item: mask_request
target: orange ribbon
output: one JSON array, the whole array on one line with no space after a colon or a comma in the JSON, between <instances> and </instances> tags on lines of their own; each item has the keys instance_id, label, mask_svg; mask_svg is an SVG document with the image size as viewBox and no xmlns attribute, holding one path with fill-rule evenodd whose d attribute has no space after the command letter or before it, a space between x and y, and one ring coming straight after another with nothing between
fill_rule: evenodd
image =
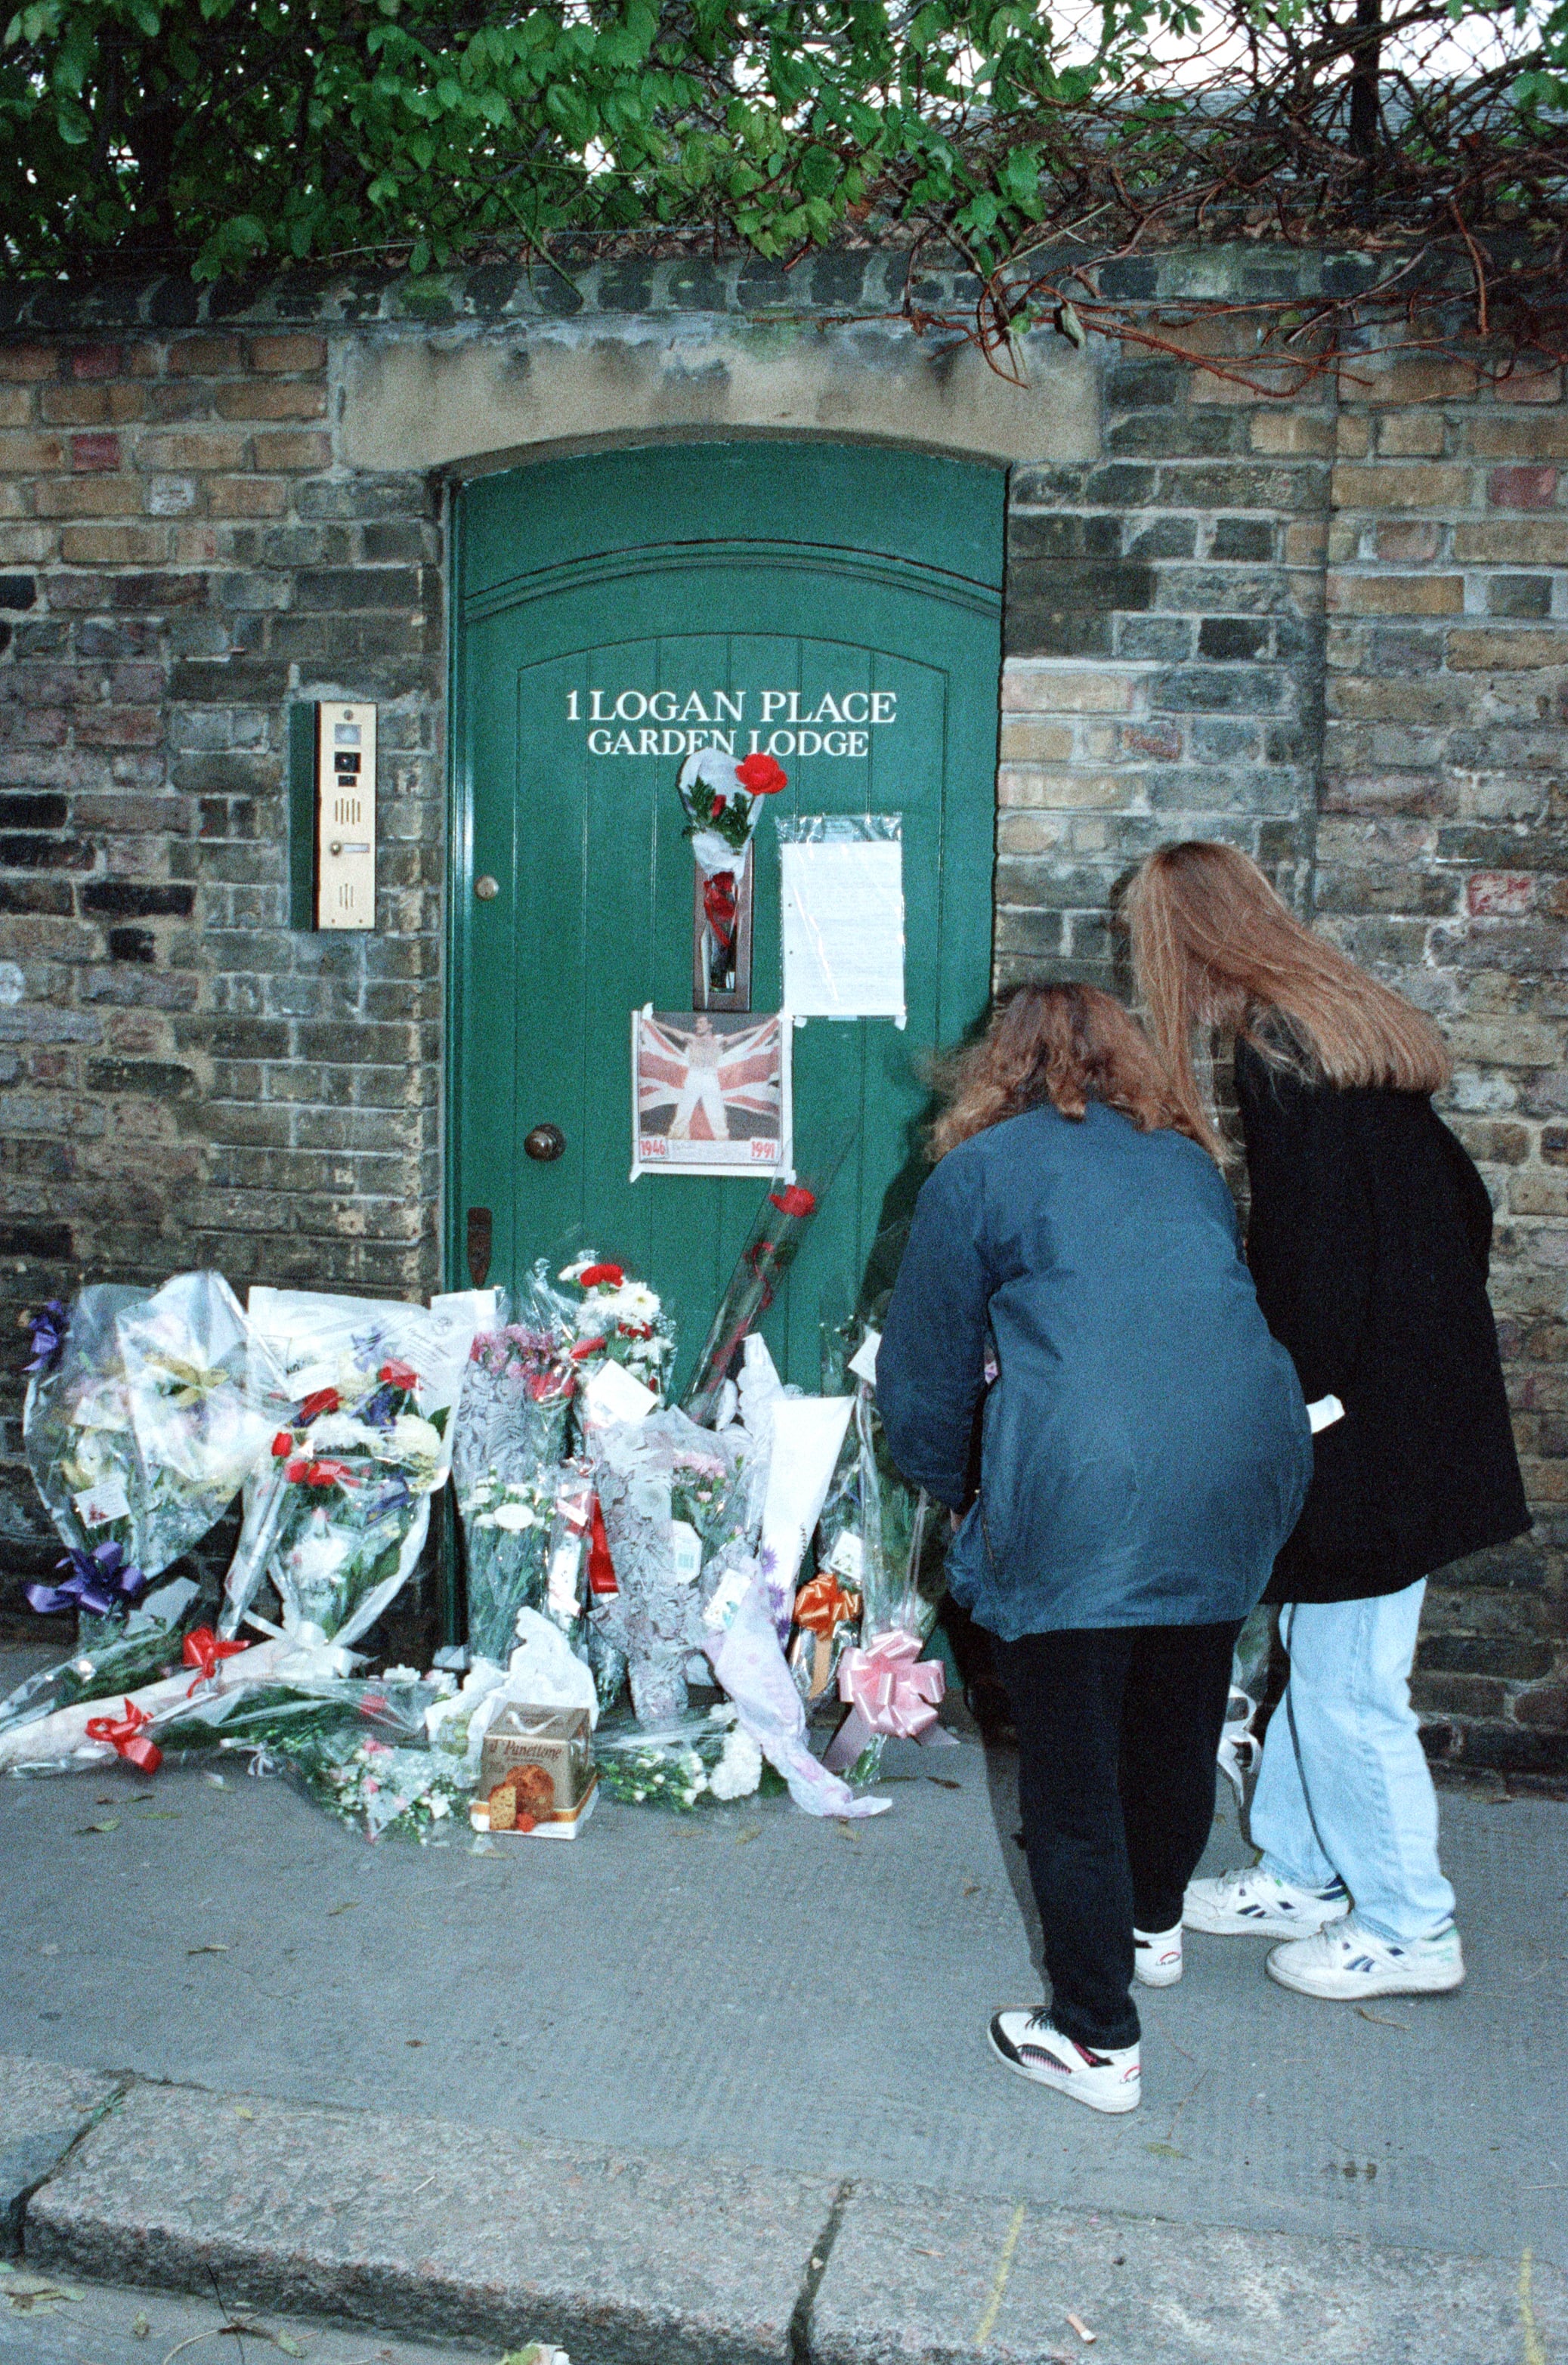
<instances>
[{"instance_id":1,"label":"orange ribbon","mask_svg":"<svg viewBox=\"0 0 1568 2365\"><path fill-rule=\"evenodd\" d=\"M151 1721L149 1714L129 1698L124 1699L124 1718L100 1717L88 1720L84 1728L87 1738L108 1743L118 1755L149 1775L154 1774L162 1762L162 1754L156 1744L143 1735L142 1730Z\"/></svg>"},{"instance_id":2,"label":"orange ribbon","mask_svg":"<svg viewBox=\"0 0 1568 2365\"><path fill-rule=\"evenodd\" d=\"M861 1613L860 1595L843 1589L833 1572L825 1570L801 1586L795 1600L794 1621L800 1627L830 1639L840 1625L857 1622Z\"/></svg>"}]
</instances>

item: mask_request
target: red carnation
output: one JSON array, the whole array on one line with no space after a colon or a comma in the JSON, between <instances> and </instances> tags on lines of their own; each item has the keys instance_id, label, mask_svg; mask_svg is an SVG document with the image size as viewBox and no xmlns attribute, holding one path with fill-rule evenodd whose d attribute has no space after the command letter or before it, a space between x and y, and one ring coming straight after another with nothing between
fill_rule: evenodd
<instances>
[{"instance_id":1,"label":"red carnation","mask_svg":"<svg viewBox=\"0 0 1568 2365\"><path fill-rule=\"evenodd\" d=\"M581 1287L588 1288L602 1284L619 1288L624 1282L624 1271L619 1264L606 1261L593 1264L585 1269L577 1277Z\"/></svg>"},{"instance_id":2,"label":"red carnation","mask_svg":"<svg viewBox=\"0 0 1568 2365\"><path fill-rule=\"evenodd\" d=\"M407 1392L417 1390L419 1376L417 1373L408 1362L391 1358L380 1367L378 1375L379 1381Z\"/></svg>"},{"instance_id":3,"label":"red carnation","mask_svg":"<svg viewBox=\"0 0 1568 2365\"><path fill-rule=\"evenodd\" d=\"M299 1407L299 1420L302 1425L308 1425L320 1416L339 1410L341 1402L338 1390L334 1387L327 1387L315 1392L305 1398Z\"/></svg>"},{"instance_id":4,"label":"red carnation","mask_svg":"<svg viewBox=\"0 0 1568 2365\"><path fill-rule=\"evenodd\" d=\"M769 1194L769 1203L785 1215L791 1217L805 1217L814 1213L817 1205L814 1194L807 1188L800 1185L786 1185L780 1191Z\"/></svg>"},{"instance_id":5,"label":"red carnation","mask_svg":"<svg viewBox=\"0 0 1568 2365\"><path fill-rule=\"evenodd\" d=\"M295 1440L291 1429L281 1429L274 1437L272 1443L271 1452L273 1457L282 1459L292 1455L295 1451Z\"/></svg>"},{"instance_id":6,"label":"red carnation","mask_svg":"<svg viewBox=\"0 0 1568 2365\"><path fill-rule=\"evenodd\" d=\"M772 757L762 753L755 753L736 767L736 777L742 786L752 795L766 796L778 792L788 785L788 776Z\"/></svg>"},{"instance_id":7,"label":"red carnation","mask_svg":"<svg viewBox=\"0 0 1568 2365\"><path fill-rule=\"evenodd\" d=\"M347 1464L339 1460L320 1459L310 1463L305 1472L305 1483L312 1486L324 1487L350 1480L352 1474Z\"/></svg>"},{"instance_id":8,"label":"red carnation","mask_svg":"<svg viewBox=\"0 0 1568 2365\"><path fill-rule=\"evenodd\" d=\"M298 1484L305 1483L312 1464L308 1456L296 1456L286 1463L284 1474L288 1483Z\"/></svg>"}]
</instances>

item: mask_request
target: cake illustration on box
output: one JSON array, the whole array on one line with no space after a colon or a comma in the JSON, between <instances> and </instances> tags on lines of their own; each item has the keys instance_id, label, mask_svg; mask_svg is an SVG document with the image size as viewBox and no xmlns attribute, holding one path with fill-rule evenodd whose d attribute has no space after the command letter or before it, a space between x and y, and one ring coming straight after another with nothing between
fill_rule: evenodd
<instances>
[{"instance_id":1,"label":"cake illustration on box","mask_svg":"<svg viewBox=\"0 0 1568 2365\"><path fill-rule=\"evenodd\" d=\"M484 1736L478 1788L470 1807L470 1822L476 1830L510 1837L575 1838L590 1816L597 1795L597 1773L592 1761L590 1720L586 1709L515 1704L503 1709Z\"/></svg>"}]
</instances>

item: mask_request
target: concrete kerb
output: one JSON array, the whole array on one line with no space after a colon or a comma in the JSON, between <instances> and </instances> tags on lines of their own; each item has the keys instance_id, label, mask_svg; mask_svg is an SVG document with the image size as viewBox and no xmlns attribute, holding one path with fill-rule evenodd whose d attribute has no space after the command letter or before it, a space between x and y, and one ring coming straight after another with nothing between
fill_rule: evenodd
<instances>
[{"instance_id":1,"label":"concrete kerb","mask_svg":"<svg viewBox=\"0 0 1568 2365\"><path fill-rule=\"evenodd\" d=\"M1075 2316L1107 2365L1334 2365L1376 2354L1386 2365L1506 2365L1562 2352L1568 2338L1568 2274L1520 2261L1458 2258L1427 2250L1188 2225L1079 2211L521 2138L436 2121L105 2079L11 2062L0 2064L0 2130L49 2116L61 2141L25 2203L25 2253L40 2269L105 2281L208 2292L217 2279L229 2299L502 2348L536 2337L566 2346L577 2365L948 2365L980 2354L997 2365L1048 2365L1086 2352Z\"/></svg>"},{"instance_id":2,"label":"concrete kerb","mask_svg":"<svg viewBox=\"0 0 1568 2365\"><path fill-rule=\"evenodd\" d=\"M34 2191L59 2169L78 2141L109 2110L126 2088L126 2079L12 2057L0 2057L0 2258L20 2253L27 2205Z\"/></svg>"}]
</instances>

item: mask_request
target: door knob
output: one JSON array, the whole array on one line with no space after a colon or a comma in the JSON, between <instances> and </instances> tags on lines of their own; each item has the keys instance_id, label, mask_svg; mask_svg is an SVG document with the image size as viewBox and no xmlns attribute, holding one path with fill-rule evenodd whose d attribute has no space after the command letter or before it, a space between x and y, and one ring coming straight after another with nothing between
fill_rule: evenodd
<instances>
[{"instance_id":1,"label":"door knob","mask_svg":"<svg viewBox=\"0 0 1568 2365\"><path fill-rule=\"evenodd\" d=\"M484 873L475 880L474 891L476 898L483 901L494 900L499 893L498 880L492 875Z\"/></svg>"},{"instance_id":2,"label":"door knob","mask_svg":"<svg viewBox=\"0 0 1568 2365\"><path fill-rule=\"evenodd\" d=\"M554 1124L541 1124L532 1128L524 1138L523 1147L526 1154L532 1160L542 1162L552 1162L563 1155L566 1146L565 1134Z\"/></svg>"}]
</instances>

